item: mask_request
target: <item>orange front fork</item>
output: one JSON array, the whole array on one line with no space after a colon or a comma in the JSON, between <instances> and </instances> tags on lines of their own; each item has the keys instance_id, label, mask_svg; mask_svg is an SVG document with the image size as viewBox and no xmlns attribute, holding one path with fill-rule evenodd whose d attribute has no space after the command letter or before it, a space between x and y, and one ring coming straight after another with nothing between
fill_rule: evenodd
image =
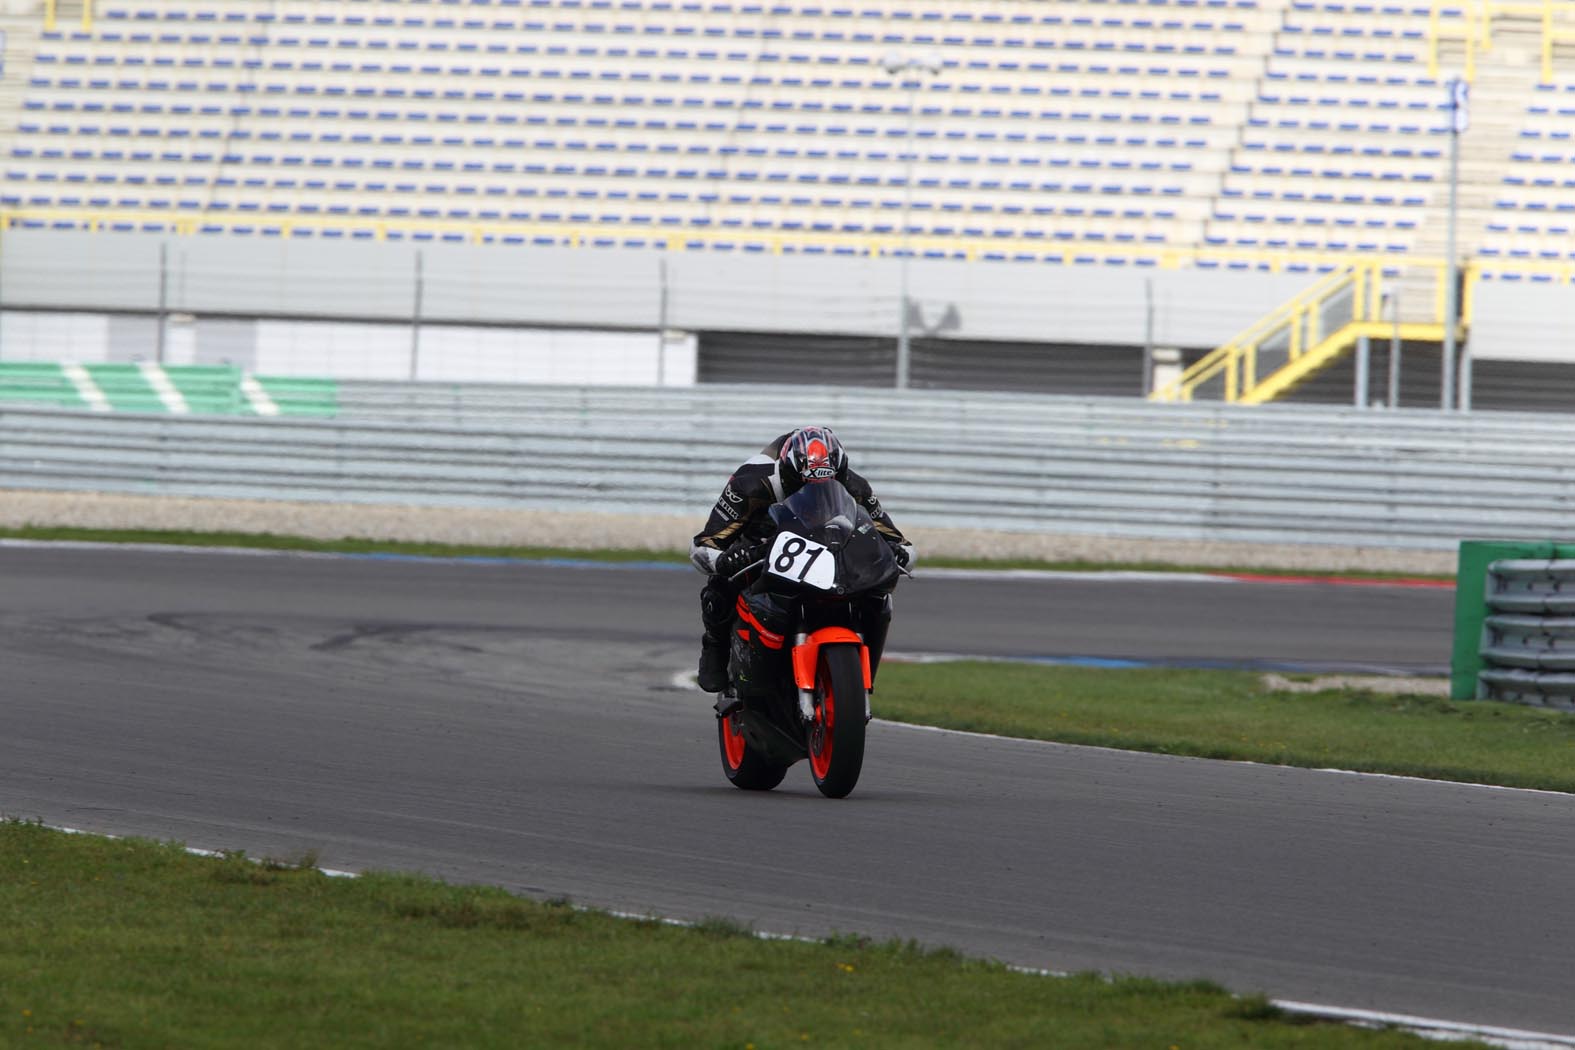
<instances>
[{"instance_id":1,"label":"orange front fork","mask_svg":"<svg viewBox=\"0 0 1575 1050\"><path fill-rule=\"evenodd\" d=\"M859 646L867 705L872 682L869 650L857 633L847 628L834 626L823 628L807 635L801 633L795 636L792 651L792 662L794 678L798 691L799 711L801 718L808 723L814 719L813 696L820 647L825 644L851 644ZM866 705L866 721L870 715Z\"/></svg>"}]
</instances>

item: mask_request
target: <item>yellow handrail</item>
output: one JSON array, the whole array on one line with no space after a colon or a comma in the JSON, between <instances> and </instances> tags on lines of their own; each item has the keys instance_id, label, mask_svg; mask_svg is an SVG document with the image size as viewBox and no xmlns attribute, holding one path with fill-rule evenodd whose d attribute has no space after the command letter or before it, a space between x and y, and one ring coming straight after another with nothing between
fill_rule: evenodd
<instances>
[{"instance_id":1,"label":"yellow handrail","mask_svg":"<svg viewBox=\"0 0 1575 1050\"><path fill-rule=\"evenodd\" d=\"M1343 332L1379 322L1382 302L1382 262L1365 259L1328 275L1198 361L1175 380L1149 395L1155 401L1191 401L1198 388L1223 378L1223 401L1261 402L1272 397L1305 371L1311 358L1338 350ZM1323 307L1335 296L1348 291L1352 298L1350 319L1333 332L1323 331ZM1260 374L1260 351L1272 338L1285 338L1285 361L1271 372Z\"/></svg>"},{"instance_id":2,"label":"yellow handrail","mask_svg":"<svg viewBox=\"0 0 1575 1050\"><path fill-rule=\"evenodd\" d=\"M1552 47L1553 43L1552 4L1551 0L1544 0L1542 14L1541 61L1541 83L1549 83L1552 78Z\"/></svg>"},{"instance_id":3,"label":"yellow handrail","mask_svg":"<svg viewBox=\"0 0 1575 1050\"><path fill-rule=\"evenodd\" d=\"M53 31L57 28L58 0L44 0L43 10L44 26L45 31ZM85 31L91 31L93 24L95 0L82 0L81 21L81 28Z\"/></svg>"},{"instance_id":4,"label":"yellow handrail","mask_svg":"<svg viewBox=\"0 0 1575 1050\"><path fill-rule=\"evenodd\" d=\"M1458 40L1465 49L1463 76L1469 81L1474 80L1477 54L1489 52L1492 48L1495 18L1512 15L1537 17L1540 22L1540 70L1542 83L1549 83L1553 76L1553 49L1557 42L1575 42L1575 27L1555 25L1556 19L1575 19L1575 3L1570 0L1474 0L1474 5L1457 14L1458 22L1451 25L1445 23L1444 0L1432 0L1429 12L1428 68L1430 77L1437 78L1439 74L1439 54L1441 42L1446 39Z\"/></svg>"},{"instance_id":5,"label":"yellow handrail","mask_svg":"<svg viewBox=\"0 0 1575 1050\"><path fill-rule=\"evenodd\" d=\"M677 249L691 243L763 244L772 255L791 249L846 251L859 256L893 256L910 247L915 253L938 252L975 261L993 253L1032 252L1035 258L1069 263L1086 258L1101 262L1120 260L1164 270L1206 265L1278 273L1299 268L1351 267L1365 264L1441 268L1444 260L1433 258L1378 259L1361 253L1217 247L1124 245L1105 242L1050 241L1042 238L912 237L819 231L753 231L710 228L676 230L639 225L346 216L318 216L288 213L209 212L150 208L100 209L67 206L25 207L0 208L0 229L27 223L69 223L94 230L110 229L114 223L164 226L183 236L210 225L222 229L270 227L282 232L326 230L359 232L381 241L391 234L457 235L472 242L509 236L553 238L559 242L589 244L600 238L642 237Z\"/></svg>"}]
</instances>

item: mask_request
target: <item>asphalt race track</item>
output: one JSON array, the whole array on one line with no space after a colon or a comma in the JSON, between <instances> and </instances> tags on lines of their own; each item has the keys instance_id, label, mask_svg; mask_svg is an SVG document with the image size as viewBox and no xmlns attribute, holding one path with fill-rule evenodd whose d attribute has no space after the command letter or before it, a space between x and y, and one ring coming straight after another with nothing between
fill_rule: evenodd
<instances>
[{"instance_id":1,"label":"asphalt race track","mask_svg":"<svg viewBox=\"0 0 1575 1050\"><path fill-rule=\"evenodd\" d=\"M1575 1035L1575 915L1565 892L1575 861L1575 797L1156 756L941 733L877 722L859 789L845 802L822 800L801 767L773 794L739 793L721 778L708 699L672 681L694 663L699 575L674 571L0 546L0 813L92 830L153 836L285 859L315 849L324 867L410 869L622 910L692 918L725 914L772 932L912 937L1032 967L1208 978L1285 999ZM1454 599L1450 590L1138 580L984 581L931 577L902 586L893 650L1443 671Z\"/></svg>"}]
</instances>

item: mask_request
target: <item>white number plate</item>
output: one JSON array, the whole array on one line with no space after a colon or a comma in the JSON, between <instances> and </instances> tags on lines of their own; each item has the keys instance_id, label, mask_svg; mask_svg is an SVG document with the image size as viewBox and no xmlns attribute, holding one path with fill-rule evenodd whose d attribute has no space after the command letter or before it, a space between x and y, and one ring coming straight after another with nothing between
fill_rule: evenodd
<instances>
[{"instance_id":1,"label":"white number plate","mask_svg":"<svg viewBox=\"0 0 1575 1050\"><path fill-rule=\"evenodd\" d=\"M785 532L778 534L767 559L766 571L823 590L831 590L836 584L835 558L825 546L797 535Z\"/></svg>"}]
</instances>

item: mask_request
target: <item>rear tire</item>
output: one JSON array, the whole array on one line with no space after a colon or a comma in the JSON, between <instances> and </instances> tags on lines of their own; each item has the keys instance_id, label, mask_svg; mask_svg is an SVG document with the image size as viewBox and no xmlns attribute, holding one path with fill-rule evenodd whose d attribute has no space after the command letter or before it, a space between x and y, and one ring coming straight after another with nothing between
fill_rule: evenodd
<instances>
[{"instance_id":1,"label":"rear tire","mask_svg":"<svg viewBox=\"0 0 1575 1050\"><path fill-rule=\"evenodd\" d=\"M766 791L774 788L783 780L788 767L770 760L748 744L738 727L739 711L717 720L719 748L724 773L734 786L744 790Z\"/></svg>"},{"instance_id":2,"label":"rear tire","mask_svg":"<svg viewBox=\"0 0 1575 1050\"><path fill-rule=\"evenodd\" d=\"M866 732L865 714L867 702L859 647L848 644L822 645L816 675L815 700L815 720L808 729L806 741L813 781L824 796L832 798L845 798L855 787L861 772Z\"/></svg>"}]
</instances>

